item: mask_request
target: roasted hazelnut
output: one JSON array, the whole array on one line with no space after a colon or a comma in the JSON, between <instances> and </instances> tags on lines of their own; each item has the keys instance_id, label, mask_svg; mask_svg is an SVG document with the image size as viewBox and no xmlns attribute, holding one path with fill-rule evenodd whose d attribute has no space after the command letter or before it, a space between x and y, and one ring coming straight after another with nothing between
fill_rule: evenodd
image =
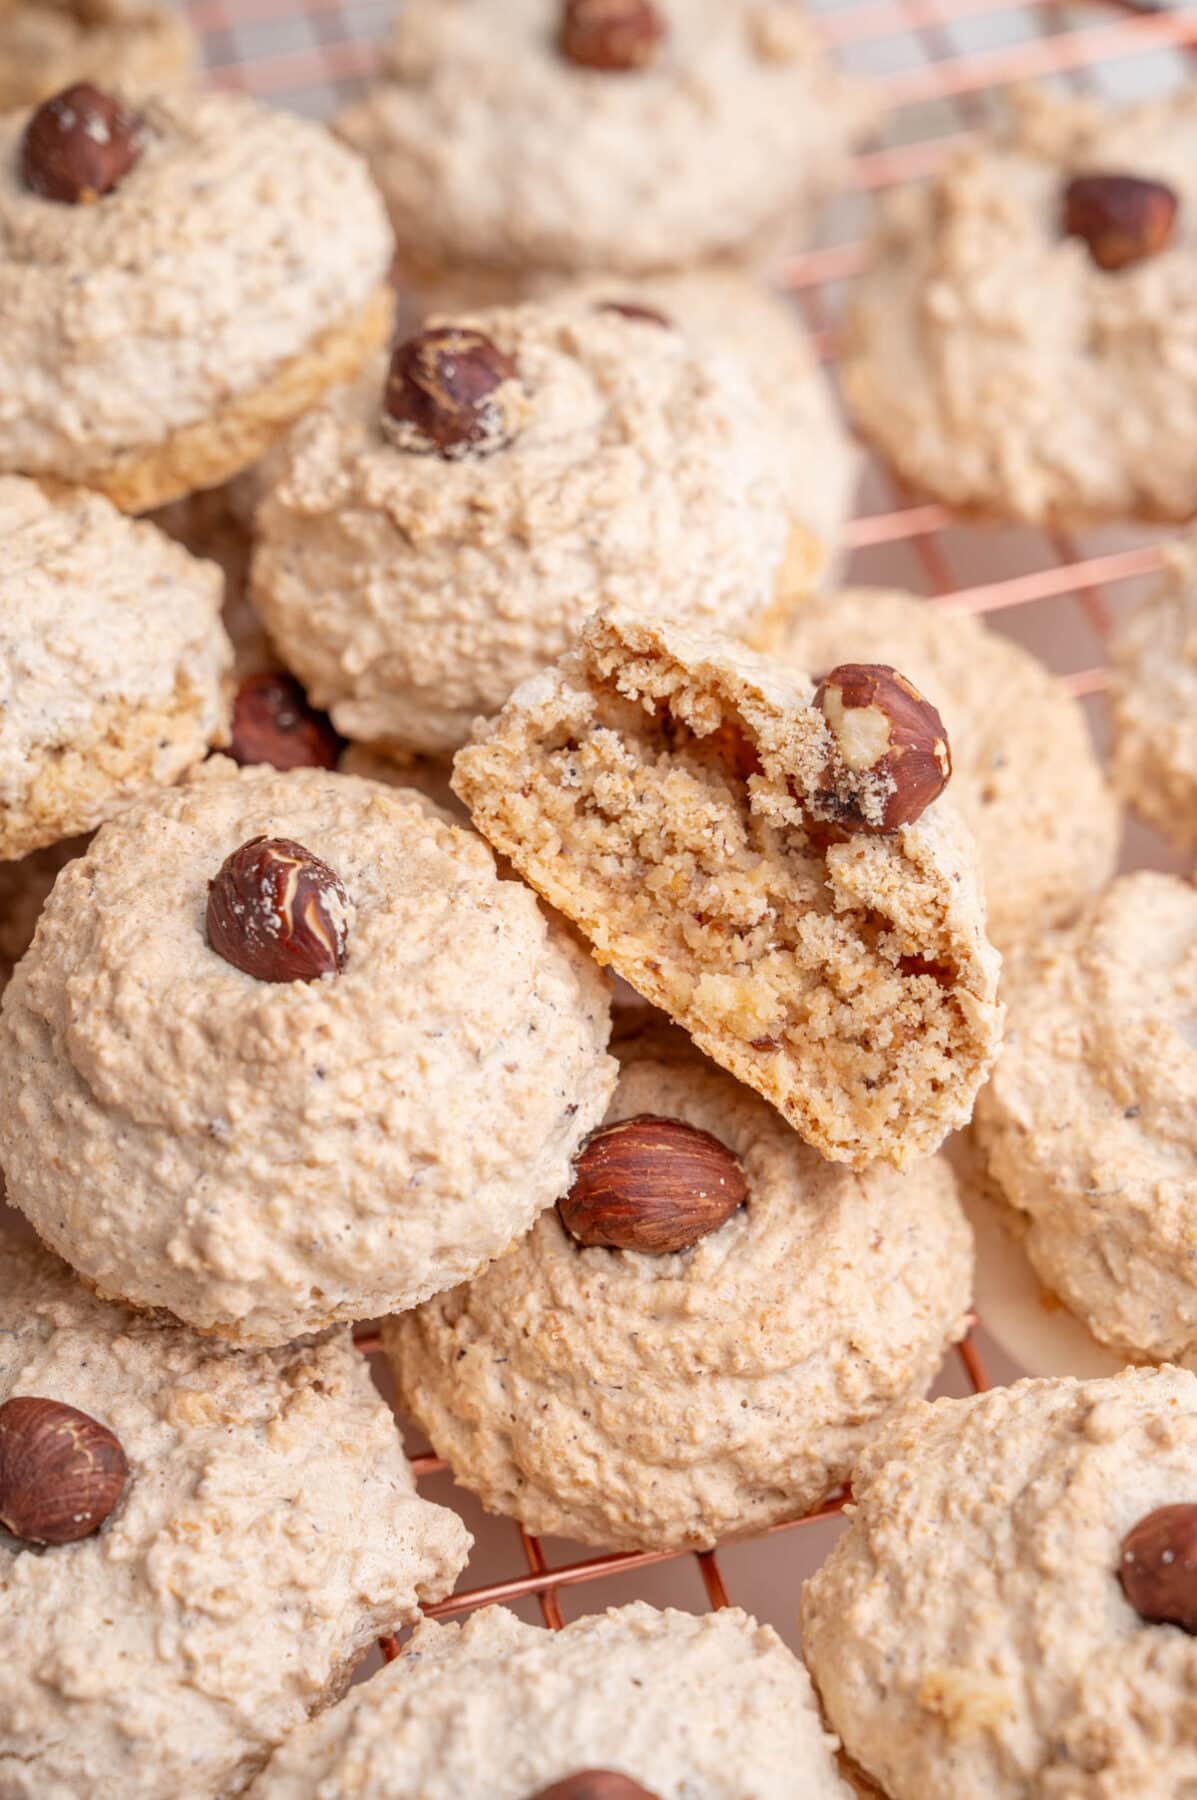
<instances>
[{"instance_id":1,"label":"roasted hazelnut","mask_svg":"<svg viewBox=\"0 0 1197 1800\"><path fill-rule=\"evenodd\" d=\"M609 1770L587 1770L581 1771L538 1791L530 1800L658 1800L658 1796L628 1776Z\"/></svg>"},{"instance_id":2,"label":"roasted hazelnut","mask_svg":"<svg viewBox=\"0 0 1197 1800\"><path fill-rule=\"evenodd\" d=\"M210 947L229 964L264 982L310 981L343 969L347 947L348 897L339 877L328 865L294 840L259 837L231 853L210 885L207 909L207 934Z\"/></svg>"},{"instance_id":3,"label":"roasted hazelnut","mask_svg":"<svg viewBox=\"0 0 1197 1800\"><path fill-rule=\"evenodd\" d=\"M635 322L652 324L663 329L673 329L673 322L667 315L655 308L637 302L622 300L610 300L597 303L597 311L616 314Z\"/></svg>"},{"instance_id":4,"label":"roasted hazelnut","mask_svg":"<svg viewBox=\"0 0 1197 1800\"><path fill-rule=\"evenodd\" d=\"M558 1208L564 1226L580 1244L666 1255L686 1249L722 1226L745 1202L749 1191L742 1167L733 1152L711 1134L677 1119L640 1115L603 1126L589 1137L576 1161L573 1186Z\"/></svg>"},{"instance_id":5,"label":"roasted hazelnut","mask_svg":"<svg viewBox=\"0 0 1197 1800\"><path fill-rule=\"evenodd\" d=\"M561 54L578 66L610 73L637 71L652 62L667 32L658 6L651 0L564 0L558 39Z\"/></svg>"},{"instance_id":6,"label":"roasted hazelnut","mask_svg":"<svg viewBox=\"0 0 1197 1800\"><path fill-rule=\"evenodd\" d=\"M45 199L71 204L92 203L113 190L138 160L142 152L135 118L120 103L89 83L80 83L43 102L31 115L20 143L20 167L25 186Z\"/></svg>"},{"instance_id":7,"label":"roasted hazelnut","mask_svg":"<svg viewBox=\"0 0 1197 1800\"><path fill-rule=\"evenodd\" d=\"M475 330L447 326L428 329L396 345L393 351L385 393L382 427L385 436L404 450L451 459L494 453L509 440L503 412L494 395L504 383L517 379L516 363L487 337Z\"/></svg>"},{"instance_id":8,"label":"roasted hazelnut","mask_svg":"<svg viewBox=\"0 0 1197 1800\"><path fill-rule=\"evenodd\" d=\"M1159 181L1121 174L1097 173L1072 178L1065 189L1063 210L1065 234L1084 240L1094 261L1104 270L1115 271L1151 257L1164 250L1172 239L1180 198L1169 186Z\"/></svg>"},{"instance_id":9,"label":"roasted hazelnut","mask_svg":"<svg viewBox=\"0 0 1197 1800\"><path fill-rule=\"evenodd\" d=\"M38 1544L61 1545L82 1540L100 1529L118 1505L130 1472L120 1442L108 1428L76 1408L47 1398L19 1396L0 1404L0 1523L15 1537Z\"/></svg>"},{"instance_id":10,"label":"roasted hazelnut","mask_svg":"<svg viewBox=\"0 0 1197 1800\"><path fill-rule=\"evenodd\" d=\"M1174 1624L1190 1634L1197 1634L1197 1504L1185 1503L1164 1506L1143 1517L1126 1535L1122 1543L1118 1573L1125 1597L1145 1622Z\"/></svg>"},{"instance_id":11,"label":"roasted hazelnut","mask_svg":"<svg viewBox=\"0 0 1197 1800\"><path fill-rule=\"evenodd\" d=\"M240 765L268 765L282 771L303 767L331 769L336 765L343 743L326 715L310 707L301 684L288 673L266 672L248 676L239 686L234 701L229 755Z\"/></svg>"},{"instance_id":12,"label":"roasted hazelnut","mask_svg":"<svg viewBox=\"0 0 1197 1800\"><path fill-rule=\"evenodd\" d=\"M908 680L889 666L846 664L833 670L819 682L813 701L825 718L835 748L827 769L827 786L818 795L818 809L833 822L853 832L891 832L916 821L943 790L951 775L951 756L946 731L938 711Z\"/></svg>"}]
</instances>

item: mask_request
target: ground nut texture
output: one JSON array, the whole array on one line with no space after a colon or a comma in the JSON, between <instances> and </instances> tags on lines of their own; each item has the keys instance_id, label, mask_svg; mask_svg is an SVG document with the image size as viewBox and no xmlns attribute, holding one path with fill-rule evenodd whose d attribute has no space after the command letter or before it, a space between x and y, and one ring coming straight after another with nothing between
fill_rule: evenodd
<instances>
[{"instance_id":1,"label":"ground nut texture","mask_svg":"<svg viewBox=\"0 0 1197 1800\"><path fill-rule=\"evenodd\" d=\"M1145 1623L1125 1599L1118 1579L1121 1539L1156 1507L1191 1501L1197 1486L1197 1377L1176 1368L1080 1383L1071 1379L1028 1381L975 1398L912 1404L872 1443L856 1472L852 1523L803 1594L803 1644L827 1711L850 1753L895 1800L1179 1800L1197 1790L1197 1641L1175 1626Z\"/></svg>"},{"instance_id":2,"label":"ground nut texture","mask_svg":"<svg viewBox=\"0 0 1197 1800\"><path fill-rule=\"evenodd\" d=\"M524 686L456 759L453 785L490 841L589 938L595 955L686 1028L699 1047L768 1099L825 1157L859 1166L880 1158L901 1166L934 1149L949 1129L965 1121L997 1049L1002 1013L996 999L999 958L986 939L971 841L947 803L937 802L917 824L891 834L847 836L812 823L805 804L823 787L831 741L808 680L719 640L620 614L593 619L578 651Z\"/></svg>"},{"instance_id":3,"label":"ground nut texture","mask_svg":"<svg viewBox=\"0 0 1197 1800\"><path fill-rule=\"evenodd\" d=\"M495 391L510 441L492 454L449 460L400 448L382 434L384 369L302 423L272 470L272 485L258 513L253 591L266 627L287 662L346 737L444 756L465 741L476 716L496 711L524 678L557 659L602 600L635 597L649 614L702 620L740 637L767 629L772 614L819 565L810 533L796 525L789 481L757 389L738 363L676 332L575 301L481 311L460 322L487 335L516 365L519 377Z\"/></svg>"},{"instance_id":4,"label":"ground nut texture","mask_svg":"<svg viewBox=\"0 0 1197 1800\"><path fill-rule=\"evenodd\" d=\"M547 921L523 885L498 879L488 847L415 794L322 771L234 770L223 758L196 781L123 814L58 879L31 949L7 988L0 1017L0 1156L11 1201L101 1292L172 1312L189 1323L244 1343L280 1343L329 1323L407 1307L469 1276L526 1230L568 1185L571 1154L603 1114L614 1085L606 987L588 958ZM337 872L349 896L348 956L342 973L312 982L261 982L218 957L204 936L208 883L235 848L260 835L295 839Z\"/></svg>"},{"instance_id":5,"label":"ground nut texture","mask_svg":"<svg viewBox=\"0 0 1197 1800\"><path fill-rule=\"evenodd\" d=\"M1009 133L959 153L930 185L902 192L890 202L859 301L845 371L845 396L863 427L906 478L952 504L1000 516L1063 524L1123 517L1181 521L1197 514L1197 356L1197 87L1114 112L1091 100L1033 91L1016 107ZM1171 247L1128 268L1100 268L1083 241L1062 231L1063 191L1071 178L1101 171L1163 181L1181 198Z\"/></svg>"},{"instance_id":6,"label":"ground nut texture","mask_svg":"<svg viewBox=\"0 0 1197 1800\"><path fill-rule=\"evenodd\" d=\"M271 442L333 382L350 378L388 333L391 305L384 291L392 244L382 205L360 160L317 125L234 94L209 93L156 97L141 108L143 153L115 190L92 205L62 205L27 190L19 174L17 148L27 115L0 118L0 310L7 326L0 347L0 468L55 476L100 488L126 510L141 511L229 478L269 449Z\"/></svg>"},{"instance_id":7,"label":"ground nut texture","mask_svg":"<svg viewBox=\"0 0 1197 1800\"><path fill-rule=\"evenodd\" d=\"M1111 640L1110 695L1115 730L1113 776L1124 799L1181 849L1192 854L1197 847L1197 537L1165 547L1166 571L1156 590Z\"/></svg>"},{"instance_id":8,"label":"ground nut texture","mask_svg":"<svg viewBox=\"0 0 1197 1800\"><path fill-rule=\"evenodd\" d=\"M128 94L159 91L187 81L193 70L195 43L191 32L172 7L149 0L114 0L0 0L0 112L32 104L83 78Z\"/></svg>"},{"instance_id":9,"label":"ground nut texture","mask_svg":"<svg viewBox=\"0 0 1197 1800\"><path fill-rule=\"evenodd\" d=\"M973 833L980 856L989 935L1003 951L1075 916L1085 901L1114 871L1120 832L1120 811L1103 775L1081 707L1030 653L970 617L949 614L911 595L862 588L815 600L797 610L784 655L794 667L819 673L847 660L893 664L936 702L949 732L953 762L951 797Z\"/></svg>"},{"instance_id":10,"label":"ground nut texture","mask_svg":"<svg viewBox=\"0 0 1197 1800\"><path fill-rule=\"evenodd\" d=\"M0 992L6 984L15 966L31 943L42 908L61 869L87 847L88 837L65 841L14 862L0 862Z\"/></svg>"},{"instance_id":11,"label":"ground nut texture","mask_svg":"<svg viewBox=\"0 0 1197 1800\"><path fill-rule=\"evenodd\" d=\"M219 569L192 557L151 525L130 522L99 496L76 492L50 497L33 481L0 475L0 860L6 861L88 830L148 790L172 782L226 734L231 647L220 623L223 587Z\"/></svg>"},{"instance_id":12,"label":"ground nut texture","mask_svg":"<svg viewBox=\"0 0 1197 1800\"><path fill-rule=\"evenodd\" d=\"M366 155L391 211L404 260L418 267L442 264L642 272L776 249L777 234L797 234L816 203L842 180L851 143L873 124L879 108L872 92L830 65L810 20L788 0L661 0L670 37L650 67L631 74L580 69L560 54L555 40L558 0L408 0L397 20L380 83L337 122L343 136Z\"/></svg>"},{"instance_id":13,"label":"ground nut texture","mask_svg":"<svg viewBox=\"0 0 1197 1800\"><path fill-rule=\"evenodd\" d=\"M0 1793L15 1800L207 1800L239 1793L281 1738L336 1697L377 1634L416 1617L419 1605L445 1596L466 1559L471 1540L455 1514L418 1498L392 1422L347 1334L275 1351L233 1353L191 1333L94 1299L55 1258L0 1237L0 1399L30 1394L78 1407L117 1434L132 1471L123 1499L98 1536L41 1551L0 1533Z\"/></svg>"},{"instance_id":14,"label":"ground nut texture","mask_svg":"<svg viewBox=\"0 0 1197 1800\"><path fill-rule=\"evenodd\" d=\"M1118 879L1094 902L1074 929L1044 942L1013 965L1009 982L1010 1030L991 1083L978 1106L977 1131L992 1174L1007 1199L1029 1217L1024 1247L1043 1279L1096 1335L1130 1357L1159 1360L1197 1357L1197 1156L1192 1127L1197 1088L1193 1019L1197 1006L1197 889L1174 876L1141 871Z\"/></svg>"},{"instance_id":15,"label":"ground nut texture","mask_svg":"<svg viewBox=\"0 0 1197 1800\"><path fill-rule=\"evenodd\" d=\"M473 1615L464 1626L423 1623L400 1658L279 1753L252 1788L254 1800L323 1800L327 1796L404 1800L525 1800L542 1787L588 1768L614 1769L639 1781L664 1800L850 1800L833 1762L835 1742L822 1727L806 1670L774 1633L735 1608L700 1617L639 1603L580 1619L557 1633L527 1625L497 1606Z\"/></svg>"},{"instance_id":16,"label":"ground nut texture","mask_svg":"<svg viewBox=\"0 0 1197 1800\"><path fill-rule=\"evenodd\" d=\"M741 1159L749 1200L725 1225L687 1251L662 1256L582 1246L566 1232L555 1207L542 1214L531 1234L475 1280L385 1325L384 1340L404 1406L464 1483L493 1511L517 1517L528 1530L616 1548L697 1548L810 1511L840 1486L879 1418L929 1383L947 1346L964 1334L972 1277L972 1244L946 1163L927 1159L905 1177L881 1165L860 1175L821 1160L759 1097L698 1055L681 1033L657 1028L620 1044L622 1071L608 1120L648 1115L684 1121L714 1135Z\"/></svg>"}]
</instances>

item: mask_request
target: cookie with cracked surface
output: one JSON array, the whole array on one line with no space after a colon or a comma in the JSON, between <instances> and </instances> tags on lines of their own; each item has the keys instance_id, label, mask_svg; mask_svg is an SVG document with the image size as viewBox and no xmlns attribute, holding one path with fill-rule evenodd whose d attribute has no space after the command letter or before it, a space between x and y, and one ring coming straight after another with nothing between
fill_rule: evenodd
<instances>
[{"instance_id":1,"label":"cookie with cracked surface","mask_svg":"<svg viewBox=\"0 0 1197 1800\"><path fill-rule=\"evenodd\" d=\"M637 1603L577 1620L556 1633L526 1625L505 1609L490 1606L460 1625L423 1624L391 1665L278 1752L251 1790L253 1800L314 1800L318 1794L368 1792L378 1800L475 1800L484 1787L488 1800L524 1800L584 1770L605 1769L629 1777L661 1800L700 1794L707 1800L850 1800L834 1765L835 1742L823 1728L805 1668L773 1632L735 1607L701 1617Z\"/></svg>"},{"instance_id":2,"label":"cookie with cracked surface","mask_svg":"<svg viewBox=\"0 0 1197 1800\"><path fill-rule=\"evenodd\" d=\"M33 481L0 475L0 857L7 861L89 830L147 791L171 783L225 737L231 648L219 621L224 586L218 568L191 557L153 526L127 520L102 497L77 491L49 495Z\"/></svg>"},{"instance_id":3,"label":"cookie with cracked surface","mask_svg":"<svg viewBox=\"0 0 1197 1800\"><path fill-rule=\"evenodd\" d=\"M824 1566L805 1586L802 1605L804 1649L827 1711L850 1753L895 1800L1022 1800L1030 1794L1081 1800L1173 1800L1197 1783L1193 1718L1197 1641L1175 1625L1147 1622L1123 1591L1124 1539L1141 1520L1164 1506L1191 1507L1197 1490L1197 1376L1173 1368L1128 1371L1109 1379L1026 1381L973 1398L916 1404L899 1414L866 1451L855 1477L852 1521Z\"/></svg>"},{"instance_id":4,"label":"cookie with cracked surface","mask_svg":"<svg viewBox=\"0 0 1197 1800\"><path fill-rule=\"evenodd\" d=\"M197 50L192 32L174 8L147 0L0 0L0 113L36 103L84 77L130 94L159 91L187 83L193 73Z\"/></svg>"},{"instance_id":5,"label":"cookie with cracked surface","mask_svg":"<svg viewBox=\"0 0 1197 1800\"><path fill-rule=\"evenodd\" d=\"M999 957L987 940L971 840L946 802L892 832L850 830L825 822L824 802L843 812L834 741L809 679L713 637L612 612L589 622L578 650L522 687L456 758L453 785L492 844L589 938L595 954L683 1026L702 1050L764 1096L826 1157L859 1167L879 1158L900 1166L934 1150L950 1128L965 1122L997 1049L1003 1012L996 999Z\"/></svg>"},{"instance_id":6,"label":"cookie with cracked surface","mask_svg":"<svg viewBox=\"0 0 1197 1800\"><path fill-rule=\"evenodd\" d=\"M1197 1076L1192 1020L1197 1004L1197 888L1175 876L1143 871L1121 877L1091 904L1075 927L1029 948L1012 966L1008 984L1009 1032L991 1082L978 1103L976 1129L991 1173L1007 1200L1028 1216L1024 1248L1040 1275L1095 1335L1135 1360L1182 1360L1197 1355L1197 1279L1192 1250L1197 1208L1197 1151L1191 1135Z\"/></svg>"},{"instance_id":7,"label":"cookie with cracked surface","mask_svg":"<svg viewBox=\"0 0 1197 1800\"><path fill-rule=\"evenodd\" d=\"M1179 848L1192 854L1197 846L1197 538L1165 546L1166 572L1151 596L1113 635L1110 646L1109 696L1114 726L1112 774L1123 799Z\"/></svg>"},{"instance_id":8,"label":"cookie with cracked surface","mask_svg":"<svg viewBox=\"0 0 1197 1800\"><path fill-rule=\"evenodd\" d=\"M1064 525L1121 518L1180 521L1197 515L1197 379L1189 349L1197 316L1197 86L1119 110L1043 91L1023 95L1006 133L960 152L928 187L901 193L889 204L856 308L844 373L844 396L862 427L907 480L955 506L1038 524Z\"/></svg>"},{"instance_id":9,"label":"cookie with cracked surface","mask_svg":"<svg viewBox=\"0 0 1197 1800\"><path fill-rule=\"evenodd\" d=\"M909 594L860 588L812 600L796 609L783 658L798 668L818 671L846 661L893 663L939 703L949 733L953 756L952 798L974 835L980 856L989 936L1005 952L1048 927L1071 922L1088 897L1114 873L1120 830L1120 810L1104 777L1081 707L1029 652L970 617L950 614Z\"/></svg>"},{"instance_id":10,"label":"cookie with cracked surface","mask_svg":"<svg viewBox=\"0 0 1197 1800\"><path fill-rule=\"evenodd\" d=\"M12 1204L99 1290L245 1344L280 1343L329 1324L407 1307L469 1276L526 1230L567 1181L571 1155L604 1111L614 1084L606 986L588 958L544 915L522 884L499 879L488 846L415 794L320 770L236 769L220 758L193 781L125 812L58 878L32 947L9 984L0 1013L0 1155ZM255 914L255 887L228 886L244 845L266 838L306 856L311 882ZM293 980L272 967L273 956L312 949L338 948L341 970Z\"/></svg>"}]
</instances>

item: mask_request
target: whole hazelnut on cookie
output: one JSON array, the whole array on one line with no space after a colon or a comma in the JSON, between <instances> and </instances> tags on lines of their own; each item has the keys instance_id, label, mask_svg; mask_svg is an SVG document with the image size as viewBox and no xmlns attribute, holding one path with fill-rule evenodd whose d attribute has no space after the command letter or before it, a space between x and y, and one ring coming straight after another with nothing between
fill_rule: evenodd
<instances>
[{"instance_id":1,"label":"whole hazelnut on cookie","mask_svg":"<svg viewBox=\"0 0 1197 1800\"><path fill-rule=\"evenodd\" d=\"M564 0L558 42L563 56L576 65L605 72L630 72L644 67L653 60L667 32L659 7L650 0Z\"/></svg>"},{"instance_id":2,"label":"whole hazelnut on cookie","mask_svg":"<svg viewBox=\"0 0 1197 1800\"><path fill-rule=\"evenodd\" d=\"M1116 271L1153 257L1168 247L1172 238L1180 204L1178 194L1164 182L1123 174L1098 173L1074 177L1065 188L1063 210L1065 234L1083 239L1094 261L1104 270Z\"/></svg>"},{"instance_id":3,"label":"whole hazelnut on cookie","mask_svg":"<svg viewBox=\"0 0 1197 1800\"><path fill-rule=\"evenodd\" d=\"M886 665L846 664L835 668L817 684L814 704L822 711L835 746L830 790L821 796L829 816L850 831L891 832L917 821L945 787L951 775L951 757L946 731L938 710L902 675Z\"/></svg>"},{"instance_id":4,"label":"whole hazelnut on cookie","mask_svg":"<svg viewBox=\"0 0 1197 1800\"><path fill-rule=\"evenodd\" d=\"M349 900L339 876L318 857L293 840L258 838L246 843L228 857L210 887L207 911L207 933L210 947L227 962L259 980L270 982L309 981L340 972L345 964Z\"/></svg>"},{"instance_id":5,"label":"whole hazelnut on cookie","mask_svg":"<svg viewBox=\"0 0 1197 1800\"><path fill-rule=\"evenodd\" d=\"M1197 1503L1162 1506L1138 1521L1123 1539L1118 1574L1126 1599L1146 1622L1174 1624L1190 1634L1197 1634Z\"/></svg>"},{"instance_id":6,"label":"whole hazelnut on cookie","mask_svg":"<svg viewBox=\"0 0 1197 1800\"><path fill-rule=\"evenodd\" d=\"M517 378L516 364L487 336L476 330L447 326L428 329L398 344L392 355L384 399L382 430L401 449L450 459L491 454L509 441L510 434L496 395L501 386Z\"/></svg>"},{"instance_id":7,"label":"whole hazelnut on cookie","mask_svg":"<svg viewBox=\"0 0 1197 1800\"><path fill-rule=\"evenodd\" d=\"M20 1539L51 1546L76 1542L99 1530L118 1504L130 1472L120 1442L108 1428L80 1410L51 1399L16 1395L0 1406L0 1525Z\"/></svg>"},{"instance_id":8,"label":"whole hazelnut on cookie","mask_svg":"<svg viewBox=\"0 0 1197 1800\"><path fill-rule=\"evenodd\" d=\"M663 1255L687 1249L726 1223L748 1198L747 1182L739 1158L712 1134L676 1119L641 1115L607 1124L592 1135L577 1159L574 1186L558 1206L563 1223L578 1243Z\"/></svg>"},{"instance_id":9,"label":"whole hazelnut on cookie","mask_svg":"<svg viewBox=\"0 0 1197 1800\"><path fill-rule=\"evenodd\" d=\"M44 198L68 204L92 203L113 191L142 155L136 119L115 99L86 81L68 88L42 103L32 114L20 143L20 171L27 187Z\"/></svg>"},{"instance_id":10,"label":"whole hazelnut on cookie","mask_svg":"<svg viewBox=\"0 0 1197 1800\"><path fill-rule=\"evenodd\" d=\"M657 1800L657 1796L638 1782L626 1775L610 1770L594 1769L577 1772L539 1791L532 1800Z\"/></svg>"}]
</instances>

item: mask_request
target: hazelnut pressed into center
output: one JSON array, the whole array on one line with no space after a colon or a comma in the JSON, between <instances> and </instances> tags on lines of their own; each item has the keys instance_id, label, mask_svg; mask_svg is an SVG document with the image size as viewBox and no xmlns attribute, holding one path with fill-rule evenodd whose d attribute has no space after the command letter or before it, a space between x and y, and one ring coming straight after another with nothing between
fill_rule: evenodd
<instances>
[{"instance_id":1,"label":"hazelnut pressed into center","mask_svg":"<svg viewBox=\"0 0 1197 1800\"><path fill-rule=\"evenodd\" d=\"M564 1226L580 1244L668 1255L686 1249L721 1227L748 1199L746 1175L734 1153L711 1134L677 1119L639 1115L603 1126L590 1136L576 1161L574 1184L558 1208Z\"/></svg>"},{"instance_id":2,"label":"hazelnut pressed into center","mask_svg":"<svg viewBox=\"0 0 1197 1800\"><path fill-rule=\"evenodd\" d=\"M89 83L79 83L42 103L31 115L20 143L20 170L26 186L40 197L65 204L89 204L112 192L143 154L136 120L115 99Z\"/></svg>"}]
</instances>

